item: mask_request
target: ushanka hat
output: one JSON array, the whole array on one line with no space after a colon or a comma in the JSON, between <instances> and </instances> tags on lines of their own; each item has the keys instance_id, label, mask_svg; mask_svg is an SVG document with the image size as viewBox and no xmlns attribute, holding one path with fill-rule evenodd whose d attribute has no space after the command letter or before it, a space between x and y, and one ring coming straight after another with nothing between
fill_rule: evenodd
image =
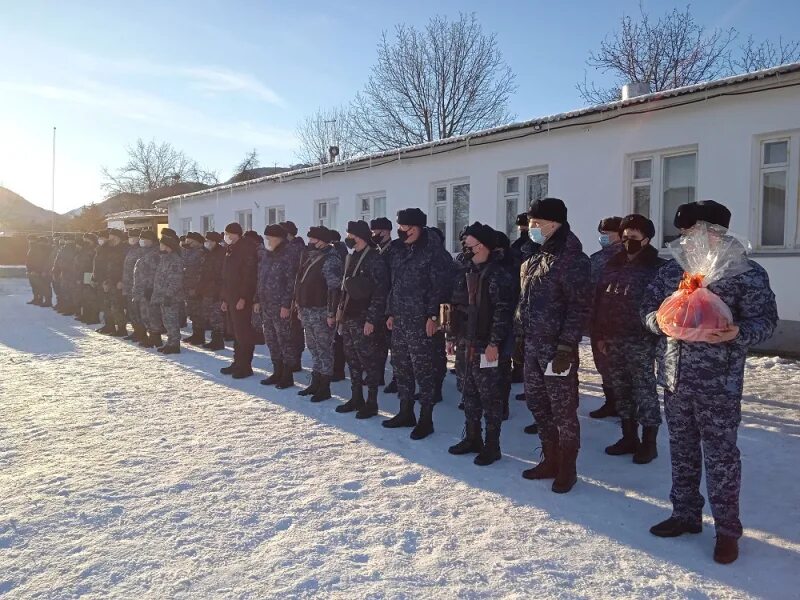
<instances>
[{"instance_id":1,"label":"ushanka hat","mask_svg":"<svg viewBox=\"0 0 800 600\"><path fill-rule=\"evenodd\" d=\"M632 229L641 232L644 237L651 239L655 236L655 227L652 221L640 214L632 214L622 218L618 229L620 236L625 229Z\"/></svg>"},{"instance_id":2,"label":"ushanka hat","mask_svg":"<svg viewBox=\"0 0 800 600\"><path fill-rule=\"evenodd\" d=\"M598 232L609 231L616 232L620 230L620 224L623 219L617 216L613 216L611 217L607 217L603 219L599 222L598 228Z\"/></svg>"},{"instance_id":3,"label":"ushanka hat","mask_svg":"<svg viewBox=\"0 0 800 600\"><path fill-rule=\"evenodd\" d=\"M264 236L271 237L284 238L285 240L287 234L287 230L279 224L273 224L267 226L264 231Z\"/></svg>"},{"instance_id":4,"label":"ushanka hat","mask_svg":"<svg viewBox=\"0 0 800 600\"><path fill-rule=\"evenodd\" d=\"M483 224L479 222L475 222L466 229L466 235L475 238L483 245L492 250L496 248L497 240L496 231L488 225Z\"/></svg>"},{"instance_id":5,"label":"ushanka hat","mask_svg":"<svg viewBox=\"0 0 800 600\"><path fill-rule=\"evenodd\" d=\"M427 223L427 216L420 208L409 208L398 211L397 216L397 225L425 227Z\"/></svg>"},{"instance_id":6,"label":"ushanka hat","mask_svg":"<svg viewBox=\"0 0 800 600\"><path fill-rule=\"evenodd\" d=\"M692 227L699 221L721 226L727 229L730 223L731 213L729 209L723 205L713 200L706 200L681 205L676 212L674 223L675 227L679 229L688 229Z\"/></svg>"},{"instance_id":7,"label":"ushanka hat","mask_svg":"<svg viewBox=\"0 0 800 600\"><path fill-rule=\"evenodd\" d=\"M196 232L191 232L186 235L187 240L190 239L196 241L201 244L205 243L205 238L200 233Z\"/></svg>"},{"instance_id":8,"label":"ushanka hat","mask_svg":"<svg viewBox=\"0 0 800 600\"><path fill-rule=\"evenodd\" d=\"M366 221L360 220L358 221L352 221L348 222L347 233L359 238L371 244L372 233L369 225Z\"/></svg>"},{"instance_id":9,"label":"ushanka hat","mask_svg":"<svg viewBox=\"0 0 800 600\"><path fill-rule=\"evenodd\" d=\"M393 230L392 223L388 218L384 217L378 217L380 218L373 219L370 223L370 230L385 230L389 231Z\"/></svg>"},{"instance_id":10,"label":"ushanka hat","mask_svg":"<svg viewBox=\"0 0 800 600\"><path fill-rule=\"evenodd\" d=\"M540 219L564 224L567 220L567 207L561 199L557 198L546 198L539 200L535 200L530 206L527 215L530 219Z\"/></svg>"}]
</instances>

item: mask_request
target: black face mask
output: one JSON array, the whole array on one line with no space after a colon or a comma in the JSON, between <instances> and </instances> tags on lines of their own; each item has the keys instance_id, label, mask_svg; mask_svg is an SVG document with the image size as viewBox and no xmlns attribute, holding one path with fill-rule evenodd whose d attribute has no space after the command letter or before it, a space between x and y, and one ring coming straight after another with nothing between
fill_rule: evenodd
<instances>
[{"instance_id":1,"label":"black face mask","mask_svg":"<svg viewBox=\"0 0 800 600\"><path fill-rule=\"evenodd\" d=\"M376 245L380 245L383 241L383 236L379 234L373 234L371 238L371 239Z\"/></svg>"},{"instance_id":2,"label":"black face mask","mask_svg":"<svg viewBox=\"0 0 800 600\"><path fill-rule=\"evenodd\" d=\"M642 240L638 240L628 239L623 242L624 247L626 252L630 255L636 254L643 249Z\"/></svg>"},{"instance_id":3,"label":"black face mask","mask_svg":"<svg viewBox=\"0 0 800 600\"><path fill-rule=\"evenodd\" d=\"M398 230L397 234L400 241L405 242L407 239L409 235L408 231Z\"/></svg>"},{"instance_id":4,"label":"black face mask","mask_svg":"<svg viewBox=\"0 0 800 600\"><path fill-rule=\"evenodd\" d=\"M315 243L309 242L307 244L307 248L310 250L316 250L317 248Z\"/></svg>"},{"instance_id":5,"label":"black face mask","mask_svg":"<svg viewBox=\"0 0 800 600\"><path fill-rule=\"evenodd\" d=\"M353 238L345 238L344 242L348 249L352 249L354 248L356 244L356 240Z\"/></svg>"},{"instance_id":6,"label":"black face mask","mask_svg":"<svg viewBox=\"0 0 800 600\"><path fill-rule=\"evenodd\" d=\"M474 256L474 251L470 248L465 248L462 254L465 260L470 261L471 261Z\"/></svg>"}]
</instances>

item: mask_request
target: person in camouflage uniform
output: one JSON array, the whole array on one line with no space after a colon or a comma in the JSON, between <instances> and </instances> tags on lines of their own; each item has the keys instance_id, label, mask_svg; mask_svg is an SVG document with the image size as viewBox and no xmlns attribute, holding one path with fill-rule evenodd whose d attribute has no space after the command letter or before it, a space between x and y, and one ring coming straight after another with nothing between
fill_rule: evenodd
<instances>
[{"instance_id":1,"label":"person in camouflage uniform","mask_svg":"<svg viewBox=\"0 0 800 600\"><path fill-rule=\"evenodd\" d=\"M184 283L186 302L186 312L192 324L192 334L182 341L195 345L202 345L206 343L205 334L206 326L203 314L202 301L202 296L199 290L203 270L203 266L207 252L204 246L205 238L199 232L189 232L186 237L185 248L181 252L184 263Z\"/></svg>"},{"instance_id":2,"label":"person in camouflage uniform","mask_svg":"<svg viewBox=\"0 0 800 600\"><path fill-rule=\"evenodd\" d=\"M649 243L655 236L655 225L643 215L633 214L621 219L622 250L608 261L596 284L591 325L591 335L596 351L602 355L607 367L607 384L611 386L612 397L616 400L616 408L621 418L622 438L604 450L613 456L633 454L633 463L644 464L651 462L657 455L656 437L661 421L661 415L654 370L657 338L642 325L639 310L645 290L665 261L658 256L658 250ZM643 429L641 442L638 429L641 424Z\"/></svg>"},{"instance_id":3,"label":"person in camouflage uniform","mask_svg":"<svg viewBox=\"0 0 800 600\"><path fill-rule=\"evenodd\" d=\"M185 299L184 274L184 262L182 257L179 243L171 236L162 236L160 243L161 256L155 274L151 302L160 306L163 323L167 333L167 343L158 350L165 354L175 354L180 353L180 311L179 306Z\"/></svg>"},{"instance_id":4,"label":"person in camouflage uniform","mask_svg":"<svg viewBox=\"0 0 800 600\"><path fill-rule=\"evenodd\" d=\"M399 211L397 217L399 246L390 252L390 266L391 286L387 304L387 326L392 332L391 360L397 380L400 409L398 414L382 423L386 428L414 427L410 438L417 440L422 439L434 432L432 416L434 395L437 382L437 374L434 364L434 336L439 330L440 304L448 302L455 270L454 261L442 244L440 237L427 228L427 215L417 207ZM419 386L420 417L418 421L414 413L415 383Z\"/></svg>"},{"instance_id":5,"label":"person in camouflage uniform","mask_svg":"<svg viewBox=\"0 0 800 600\"><path fill-rule=\"evenodd\" d=\"M384 368L380 329L385 326L385 310L389 284L388 268L372 239L371 227L364 221L350 221L348 225L345 243L354 252L346 258L339 312L339 327L343 341L346 359L350 372L352 398L335 410L340 413L356 412L356 418L365 419L378 415L378 388ZM364 382L369 390L366 402L363 395Z\"/></svg>"},{"instance_id":6,"label":"person in camouflage uniform","mask_svg":"<svg viewBox=\"0 0 800 600\"><path fill-rule=\"evenodd\" d=\"M161 332L163 328L160 305L151 301L154 287L155 274L159 264L161 256L158 244L158 239L154 231L148 230L140 233L140 247L144 251L134 266L132 293L132 297L138 305L139 314L143 324L147 330L147 335L139 341L139 345L146 348L158 347L162 346Z\"/></svg>"},{"instance_id":7,"label":"person in camouflage uniform","mask_svg":"<svg viewBox=\"0 0 800 600\"><path fill-rule=\"evenodd\" d=\"M529 407L538 425L544 459L535 467L522 473L526 479L553 479L552 492L563 493L569 492L577 481L576 464L580 443L580 429L577 415L578 397L578 347L587 321L591 292L591 266L579 240L571 231L567 218L567 208L561 199L546 198L532 203L528 213L531 226L530 234L533 241L541 244L538 250L523 263L521 270L521 289L517 315L525 337L525 392Z\"/></svg>"},{"instance_id":8,"label":"person in camouflage uniform","mask_svg":"<svg viewBox=\"0 0 800 600\"><path fill-rule=\"evenodd\" d=\"M391 235L393 226L391 221L385 217L380 217L370 221L370 227L372 235L371 239L387 266L387 273L390 266L390 262L389 257L393 242ZM386 328L385 324L377 332L380 339L380 347L382 359L382 365L380 385L385 385L385 372L391 341L391 332ZM384 393L397 393L397 383L393 374L389 384L385 386Z\"/></svg>"},{"instance_id":9,"label":"person in camouflage uniform","mask_svg":"<svg viewBox=\"0 0 800 600\"><path fill-rule=\"evenodd\" d=\"M307 235L308 241L308 250L304 262L300 267L295 290L295 298L305 333L305 338L313 359L313 370L317 375L318 384L311 398L311 402L319 402L331 398L330 384L334 371L334 354L335 316L339 298L343 269L343 262L339 253L332 245L333 239L332 231L324 227L311 227Z\"/></svg>"},{"instance_id":10,"label":"person in camouflage uniform","mask_svg":"<svg viewBox=\"0 0 800 600\"><path fill-rule=\"evenodd\" d=\"M75 275L74 262L78 251L73 234L64 234L62 238L63 242L59 250L52 270L54 279L58 281L59 296L58 307L58 312L64 316L74 315L77 307L77 287L75 279Z\"/></svg>"},{"instance_id":11,"label":"person in camouflage uniform","mask_svg":"<svg viewBox=\"0 0 800 600\"><path fill-rule=\"evenodd\" d=\"M620 236L619 226L622 218L615 216L603 218L598 225L599 239L601 249L590 256L592 275L592 290L596 288L609 260L623 252ZM617 415L616 402L611 381L611 376L607 354L599 350L597 342L593 336L591 338L593 357L598 372L601 376L605 402L599 409L589 412L592 418L604 418ZM592 311L589 320L589 331L593 330L594 322L597 318Z\"/></svg>"},{"instance_id":12,"label":"person in camouflage uniform","mask_svg":"<svg viewBox=\"0 0 800 600\"><path fill-rule=\"evenodd\" d=\"M137 342L141 341L146 334L146 329L143 324L137 302L133 299L133 276L135 264L145 251L140 245L140 232L136 230L128 230L128 243L129 247L124 259L123 265L122 284L122 293L126 308L126 312L129 320L133 328L133 333L126 336L125 339Z\"/></svg>"},{"instance_id":13,"label":"person in camouflage uniform","mask_svg":"<svg viewBox=\"0 0 800 600\"><path fill-rule=\"evenodd\" d=\"M714 343L688 342L662 336L658 354L658 382L664 389L664 405L669 434L672 471L672 487L670 495L674 510L669 518L651 528L651 533L661 537L673 537L686 533L699 533L702 528L702 509L705 501L699 490L704 460L708 495L717 535L714 559L721 563L732 563L738 556L738 540L743 533L739 513L739 498L741 482L741 463L736 434L741 420L741 403L746 355L750 347L764 342L773 334L778 322L777 306L767 273L758 263L748 259L749 270L711 283L707 288L724 301L733 314L733 323L728 330L720 333ZM663 335L656 320L656 312L663 301L677 290L684 273L677 261L671 260L662 267L646 291L640 312L646 326L656 335ZM712 200L681 205L675 216L675 226L685 233L700 221L728 229L731 213L726 207Z\"/></svg>"},{"instance_id":14,"label":"person in camouflage uniform","mask_svg":"<svg viewBox=\"0 0 800 600\"><path fill-rule=\"evenodd\" d=\"M111 331L107 332L114 337L123 337L127 335L127 318L125 312L125 303L122 290L123 286L122 281L125 257L129 248L127 244L127 235L121 231L114 229L109 229L106 277L103 283L104 290L106 290L107 309L110 313Z\"/></svg>"},{"instance_id":15,"label":"person in camouflage uniform","mask_svg":"<svg viewBox=\"0 0 800 600\"><path fill-rule=\"evenodd\" d=\"M225 257L225 249L222 245L223 236L216 232L206 232L204 247L207 252L203 264L198 291L201 298L203 321L211 331L211 340L203 345L204 348L217 351L225 349L224 336L225 323L224 314L221 309L221 302L222 270Z\"/></svg>"},{"instance_id":16,"label":"person in camouflage uniform","mask_svg":"<svg viewBox=\"0 0 800 600\"><path fill-rule=\"evenodd\" d=\"M305 348L305 343L303 327L295 307L290 316L290 329L294 351L294 356L293 365L295 372L302 371L302 355ZM306 245L302 237L297 235L298 231L297 227L293 221L286 221L278 224L287 232L288 249L294 254L293 261L299 266L303 260L303 255L306 249Z\"/></svg>"},{"instance_id":17,"label":"person in camouflage uniform","mask_svg":"<svg viewBox=\"0 0 800 600\"><path fill-rule=\"evenodd\" d=\"M295 369L297 339L292 338L290 315L298 266L297 259L299 255L295 252L286 238L286 232L281 225L268 225L264 232L267 242L266 250L260 258L258 264L258 280L253 308L254 312L260 312L265 343L268 347L273 367L273 373L261 381L262 385L274 385L279 389L287 389L294 386L293 373Z\"/></svg>"},{"instance_id":18,"label":"person in camouflage uniform","mask_svg":"<svg viewBox=\"0 0 800 600\"><path fill-rule=\"evenodd\" d=\"M90 283L86 283L87 275L90 279L93 268L93 264L97 246L97 238L95 234L88 233L84 235L84 243L76 258L75 267L79 282L79 293L81 313L75 318L86 324L93 325L99 323L99 311L98 309L95 290Z\"/></svg>"},{"instance_id":19,"label":"person in camouflage uniform","mask_svg":"<svg viewBox=\"0 0 800 600\"><path fill-rule=\"evenodd\" d=\"M107 230L102 230L97 233L98 242L93 263L92 276L91 281L94 289L97 302L98 311L103 313L102 320L103 326L97 330L98 333L109 334L114 330L113 321L107 303L107 294L103 284L107 275L109 246L108 245L109 235Z\"/></svg>"},{"instance_id":20,"label":"person in camouflage uniform","mask_svg":"<svg viewBox=\"0 0 800 600\"><path fill-rule=\"evenodd\" d=\"M474 463L481 466L489 465L501 458L500 439L506 381L510 382L510 372L500 365L501 359L509 359L513 346L513 313L516 300L512 275L502 263L502 257L494 253L498 239L497 232L487 225L477 222L466 229L464 256L473 263L461 276L454 287L467 288L467 278L474 278L476 289L474 304L470 306L467 289L467 320L462 319L456 334L457 342L466 349L463 379L463 395L466 424L464 440L448 449L451 454L459 455L477 453ZM498 362L496 366L481 368L481 356L491 363ZM486 440L482 437L481 418L486 421ZM463 291L454 295L454 300L463 299Z\"/></svg>"}]
</instances>

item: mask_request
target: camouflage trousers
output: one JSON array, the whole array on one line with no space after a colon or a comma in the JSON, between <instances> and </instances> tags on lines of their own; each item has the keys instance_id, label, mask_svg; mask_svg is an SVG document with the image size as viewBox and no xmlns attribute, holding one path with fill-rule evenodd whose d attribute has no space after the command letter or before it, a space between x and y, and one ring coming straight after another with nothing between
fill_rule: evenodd
<instances>
[{"instance_id":1,"label":"camouflage trousers","mask_svg":"<svg viewBox=\"0 0 800 600\"><path fill-rule=\"evenodd\" d=\"M181 338L180 333L180 302L174 302L168 305L161 304L160 307L162 319L167 335L167 345L172 346L178 346Z\"/></svg>"},{"instance_id":2,"label":"camouflage trousers","mask_svg":"<svg viewBox=\"0 0 800 600\"><path fill-rule=\"evenodd\" d=\"M577 414L578 400L578 357L574 356L574 363L569 374L565 376L545 376L546 367L555 355L555 344L545 344L526 336L525 343L524 376L524 388L527 404L539 427L539 435L542 442L550 442L580 447L580 428Z\"/></svg>"},{"instance_id":3,"label":"camouflage trousers","mask_svg":"<svg viewBox=\"0 0 800 600\"><path fill-rule=\"evenodd\" d=\"M351 383L354 388L366 384L369 390L377 390L379 384L383 375L383 368L385 363L380 363L383 358L382 349L382 343L378 329L380 322L371 335L365 336L363 330L366 319L360 318L344 320L341 325L341 332L347 364L349 366ZM366 371L366 378L362 375Z\"/></svg>"},{"instance_id":4,"label":"camouflage trousers","mask_svg":"<svg viewBox=\"0 0 800 600\"><path fill-rule=\"evenodd\" d=\"M138 300L140 314L145 325L149 333L156 334L161 334L163 330L161 308L159 304L153 303L146 299L142 298Z\"/></svg>"},{"instance_id":5,"label":"camouflage trousers","mask_svg":"<svg viewBox=\"0 0 800 600\"><path fill-rule=\"evenodd\" d=\"M504 401L503 394L505 387L504 380L510 376L510 372L503 366L480 369L480 351L475 350L474 355L470 361L464 355L463 380L463 396L465 417L467 422L479 422L483 417L488 427L500 427L502 422Z\"/></svg>"},{"instance_id":6,"label":"camouflage trousers","mask_svg":"<svg viewBox=\"0 0 800 600\"><path fill-rule=\"evenodd\" d=\"M335 328L327 325L327 308L321 307L319 308L300 308L300 317L304 328L306 343L312 356L313 370L322 375L332 377L333 373Z\"/></svg>"},{"instance_id":7,"label":"camouflage trousers","mask_svg":"<svg viewBox=\"0 0 800 600\"><path fill-rule=\"evenodd\" d=\"M463 394L464 390L464 381L466 366L466 347L464 341L457 341L455 348L455 355L454 360L456 375L457 390Z\"/></svg>"},{"instance_id":8,"label":"camouflage trousers","mask_svg":"<svg viewBox=\"0 0 800 600\"><path fill-rule=\"evenodd\" d=\"M125 299L123 298L122 291L113 286L106 295L110 319L111 320L106 322L117 327L124 327L127 323L127 318L125 312Z\"/></svg>"},{"instance_id":9,"label":"camouflage trousers","mask_svg":"<svg viewBox=\"0 0 800 600\"><path fill-rule=\"evenodd\" d=\"M261 315L261 321L264 339L269 351L270 357L274 365L279 362L293 367L296 366L296 348L291 333L291 324L290 319L284 319L280 317L281 306L268 307L262 304Z\"/></svg>"},{"instance_id":10,"label":"camouflage trousers","mask_svg":"<svg viewBox=\"0 0 800 600\"><path fill-rule=\"evenodd\" d=\"M82 285L81 294L81 301L83 316L87 318L87 320L98 320L99 312L99 307L96 289L90 285Z\"/></svg>"},{"instance_id":11,"label":"camouflage trousers","mask_svg":"<svg viewBox=\"0 0 800 600\"><path fill-rule=\"evenodd\" d=\"M206 328L210 329L212 333L223 334L225 326L224 314L221 309L221 300L215 299L208 297L202 297L202 304L203 317Z\"/></svg>"},{"instance_id":12,"label":"camouflage trousers","mask_svg":"<svg viewBox=\"0 0 800 600\"><path fill-rule=\"evenodd\" d=\"M419 387L420 401L421 406L432 406L435 387L437 383L439 375L436 369L434 354L436 352L434 338L427 336L425 329L427 317L407 318L395 317L392 332L391 360L398 388L398 395L401 401L413 401L415 394L415 384Z\"/></svg>"},{"instance_id":13,"label":"camouflage trousers","mask_svg":"<svg viewBox=\"0 0 800 600\"><path fill-rule=\"evenodd\" d=\"M674 392L665 391L664 396L666 417L669 433L672 474L672 486L670 496L673 506L673 515L682 520L696 523L701 521L704 499L700 492L703 461L705 462L707 491L717 533L739 538L742 534L742 525L739 518L739 498L741 482L741 465L740 454L737 444L737 433L741 418L741 396L732 394L706 395L697 393L691 386L679 384Z\"/></svg>"},{"instance_id":14,"label":"camouflage trousers","mask_svg":"<svg viewBox=\"0 0 800 600\"><path fill-rule=\"evenodd\" d=\"M201 296L194 295L196 296L187 296L186 303L186 312L192 324L192 330L206 329L206 327Z\"/></svg>"},{"instance_id":15,"label":"camouflage trousers","mask_svg":"<svg viewBox=\"0 0 800 600\"><path fill-rule=\"evenodd\" d=\"M127 297L127 311L128 317L130 321L134 328L143 328L144 326L139 308L138 302L133 299L134 298Z\"/></svg>"},{"instance_id":16,"label":"camouflage trousers","mask_svg":"<svg viewBox=\"0 0 800 600\"><path fill-rule=\"evenodd\" d=\"M77 281L74 281L68 277L62 277L59 286L60 291L59 300L60 304L67 308L74 310L78 308L79 298L79 291Z\"/></svg>"},{"instance_id":17,"label":"camouflage trousers","mask_svg":"<svg viewBox=\"0 0 800 600\"><path fill-rule=\"evenodd\" d=\"M607 362L608 375L619 416L624 419L635 419L641 426L659 426L662 420L656 384L655 370L656 338L649 335L645 338L623 339L610 340L607 344L607 353L604 358Z\"/></svg>"}]
</instances>

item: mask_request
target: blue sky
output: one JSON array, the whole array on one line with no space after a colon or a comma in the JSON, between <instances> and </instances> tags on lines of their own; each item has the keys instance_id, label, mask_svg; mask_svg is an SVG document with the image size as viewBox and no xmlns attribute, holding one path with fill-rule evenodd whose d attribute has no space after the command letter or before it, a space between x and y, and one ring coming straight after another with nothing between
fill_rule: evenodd
<instances>
[{"instance_id":1,"label":"blue sky","mask_svg":"<svg viewBox=\"0 0 800 600\"><path fill-rule=\"evenodd\" d=\"M622 13L637 13L638 0L554 2L550 1L332 2L211 1L207 0L160 2L0 0L0 184L49 209L52 126L57 125L56 210L62 212L102 198L100 166L117 167L125 161L125 146L140 137L168 141L225 179L248 150L257 148L263 165L296 163L294 133L298 121L321 106L346 103L365 82L381 32L399 23L422 25L434 14L457 15L459 11L475 12L486 31L496 33L501 50L517 76L519 88L510 107L520 120L567 110L583 105L574 84L584 78L586 56L617 24ZM697 19L709 27L735 27L741 34L770 39L800 37L800 2L787 0L769 2L704 0L692 6ZM644 1L647 11L659 14L684 2Z\"/></svg>"}]
</instances>

